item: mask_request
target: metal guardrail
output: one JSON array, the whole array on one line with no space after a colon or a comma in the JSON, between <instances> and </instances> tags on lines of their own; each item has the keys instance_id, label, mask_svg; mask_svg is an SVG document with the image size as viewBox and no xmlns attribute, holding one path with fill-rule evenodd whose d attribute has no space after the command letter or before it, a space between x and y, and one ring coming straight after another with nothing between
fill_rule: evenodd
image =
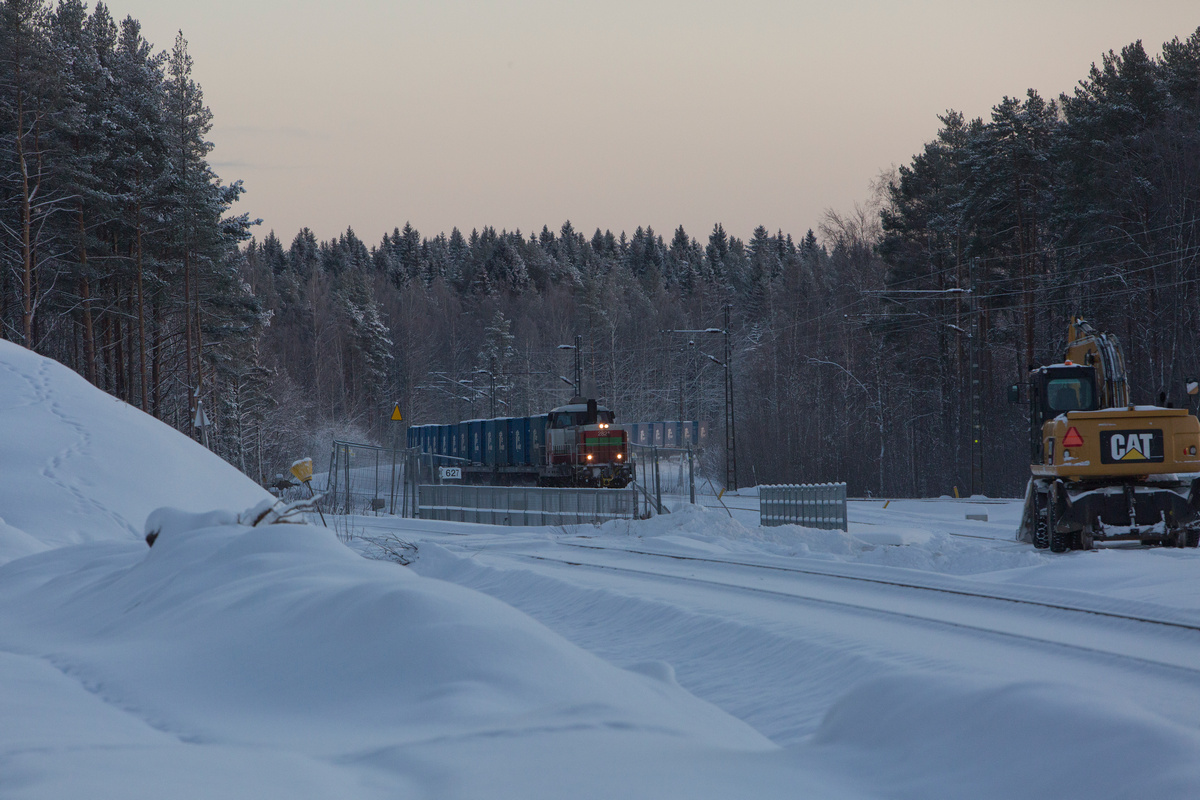
<instances>
[{"instance_id":1,"label":"metal guardrail","mask_svg":"<svg viewBox=\"0 0 1200 800\"><path fill-rule=\"evenodd\" d=\"M478 486L421 484L418 495L418 518L516 526L537 526L577 524L619 519L633 519L636 513L637 499L633 490Z\"/></svg>"},{"instance_id":2,"label":"metal guardrail","mask_svg":"<svg viewBox=\"0 0 1200 800\"><path fill-rule=\"evenodd\" d=\"M832 483L831 484L773 485L759 487L760 513L760 524L765 527L793 524L811 528L848 531L846 483Z\"/></svg>"}]
</instances>

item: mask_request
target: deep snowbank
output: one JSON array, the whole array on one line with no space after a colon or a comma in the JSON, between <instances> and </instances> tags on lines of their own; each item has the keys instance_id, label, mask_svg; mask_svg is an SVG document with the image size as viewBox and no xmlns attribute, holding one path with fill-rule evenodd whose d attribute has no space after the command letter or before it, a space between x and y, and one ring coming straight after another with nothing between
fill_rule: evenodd
<instances>
[{"instance_id":1,"label":"deep snowbank","mask_svg":"<svg viewBox=\"0 0 1200 800\"><path fill-rule=\"evenodd\" d=\"M46 548L81 542L140 538L146 516L160 505L196 511L226 506L239 509L251 506L270 495L212 452L139 410L99 390L68 368L8 341L0 340L0 463L0 563Z\"/></svg>"},{"instance_id":2,"label":"deep snowbank","mask_svg":"<svg viewBox=\"0 0 1200 800\"><path fill-rule=\"evenodd\" d=\"M361 559L323 528L283 524L254 528L230 525L164 532L150 549L140 542L105 542L63 547L0 566L0 704L11 733L0 736L0 794L16 796L152 796L170 783L206 787L195 797L284 795L299 774L312 779L296 796L375 796L375 791L441 797L655 797L676 786L689 797L722 797L752 777L767 796L789 796L798 779L788 758L748 726L681 690L663 664L623 671L580 649L503 603L456 585L420 577L397 565ZM80 719L60 741L41 725L46 717L57 722ZM774 754L766 773L746 771L746 756ZM251 753L266 752L261 771L246 775ZM231 793L225 770L249 780ZM151 771L127 772L143 758L155 761ZM16 783L4 764L22 766ZM827 782L813 774L800 783Z\"/></svg>"},{"instance_id":3,"label":"deep snowbank","mask_svg":"<svg viewBox=\"0 0 1200 800\"><path fill-rule=\"evenodd\" d=\"M395 564L366 561L343 546L325 528L282 524L255 528L227 525L161 535L154 545L92 545L29 557L0 568L0 605L10 611L0 623L0 640L21 650L54 653L57 666L102 691L105 700L154 719L157 726L191 740L273 744L323 754L344 753L371 746L526 727L603 727L610 724L657 730L723 747L769 749L769 743L750 728L670 684L618 669L573 646L506 604L452 584L418 577Z\"/></svg>"},{"instance_id":4,"label":"deep snowbank","mask_svg":"<svg viewBox=\"0 0 1200 800\"><path fill-rule=\"evenodd\" d=\"M856 764L870 764L869 773L859 775L863 786L895 798L925 799L963 797L984 800L1029 797L1092 800L1103 798L1149 798L1179 800L1195 797L1200 783L1200 733L1165 720L1121 699L1061 683L1000 683L930 674L898 676L862 684L833 706L813 740L814 750L823 751L853 771Z\"/></svg>"}]
</instances>

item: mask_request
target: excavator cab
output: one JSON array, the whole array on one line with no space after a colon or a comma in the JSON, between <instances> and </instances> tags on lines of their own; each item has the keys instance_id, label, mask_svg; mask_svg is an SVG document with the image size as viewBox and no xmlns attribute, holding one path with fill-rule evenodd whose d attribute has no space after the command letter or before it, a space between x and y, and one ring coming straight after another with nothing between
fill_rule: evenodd
<instances>
[{"instance_id":1,"label":"excavator cab","mask_svg":"<svg viewBox=\"0 0 1200 800\"><path fill-rule=\"evenodd\" d=\"M1041 463L1045 462L1043 450L1044 446L1043 427L1045 422L1069 411L1087 411L1100 409L1096 383L1095 369L1090 366L1064 364L1042 367L1034 370L1030 379L1030 438L1032 463Z\"/></svg>"}]
</instances>

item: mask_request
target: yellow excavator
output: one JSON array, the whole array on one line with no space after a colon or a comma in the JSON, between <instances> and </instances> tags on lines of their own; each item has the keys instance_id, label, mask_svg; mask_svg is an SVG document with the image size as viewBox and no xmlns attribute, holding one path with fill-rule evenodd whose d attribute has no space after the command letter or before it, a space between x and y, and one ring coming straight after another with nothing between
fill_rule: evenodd
<instances>
[{"instance_id":1,"label":"yellow excavator","mask_svg":"<svg viewBox=\"0 0 1200 800\"><path fill-rule=\"evenodd\" d=\"M1200 421L1185 409L1131 404L1123 353L1116 336L1098 332L1082 318L1071 320L1064 363L1033 368L1025 393L1019 383L1009 388L1010 401L1028 400L1030 416L1031 473L1018 539L1055 552L1092 548L1099 542L1131 540L1147 544L1196 547L1200 539Z\"/></svg>"}]
</instances>

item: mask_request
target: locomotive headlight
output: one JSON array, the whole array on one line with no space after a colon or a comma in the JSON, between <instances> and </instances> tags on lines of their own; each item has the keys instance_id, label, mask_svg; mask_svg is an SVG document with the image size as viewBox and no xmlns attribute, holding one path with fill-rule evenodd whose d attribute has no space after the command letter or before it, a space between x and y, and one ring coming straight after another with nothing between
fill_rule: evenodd
<instances>
[{"instance_id":1,"label":"locomotive headlight","mask_svg":"<svg viewBox=\"0 0 1200 800\"><path fill-rule=\"evenodd\" d=\"M593 460L593 456L592 454L588 454L586 457L588 461L592 461Z\"/></svg>"},{"instance_id":2,"label":"locomotive headlight","mask_svg":"<svg viewBox=\"0 0 1200 800\"><path fill-rule=\"evenodd\" d=\"M617 460L621 460L623 458L623 454L618 453L616 456Z\"/></svg>"}]
</instances>

